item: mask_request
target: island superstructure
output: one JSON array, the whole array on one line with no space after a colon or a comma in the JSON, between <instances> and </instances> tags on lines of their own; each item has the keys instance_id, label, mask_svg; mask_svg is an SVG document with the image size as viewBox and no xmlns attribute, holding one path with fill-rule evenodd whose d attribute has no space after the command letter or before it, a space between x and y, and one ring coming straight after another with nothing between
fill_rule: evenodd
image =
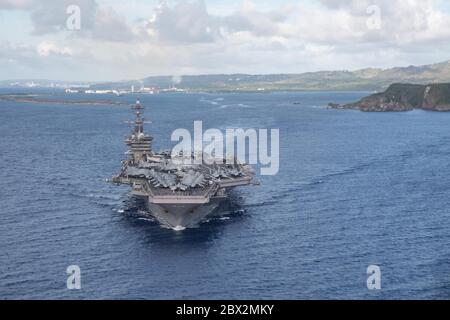
<instances>
[{"instance_id":1,"label":"island superstructure","mask_svg":"<svg viewBox=\"0 0 450 320\"><path fill-rule=\"evenodd\" d=\"M204 220L208 215L213 214L228 197L229 190L236 187L253 184L254 172L249 165L241 164L235 159L231 162L224 159L217 159L199 164L194 164L194 161L180 161L179 157L173 159L170 152L154 152L152 148L153 137L144 133L144 124L147 123L143 117L144 106L138 101L131 107L135 114L132 131L125 141L129 148L127 159L122 162L122 171L112 179L112 183L130 185L132 195L144 198L148 206L149 213L155 217L160 223L177 230L195 226Z\"/></svg>"}]
</instances>

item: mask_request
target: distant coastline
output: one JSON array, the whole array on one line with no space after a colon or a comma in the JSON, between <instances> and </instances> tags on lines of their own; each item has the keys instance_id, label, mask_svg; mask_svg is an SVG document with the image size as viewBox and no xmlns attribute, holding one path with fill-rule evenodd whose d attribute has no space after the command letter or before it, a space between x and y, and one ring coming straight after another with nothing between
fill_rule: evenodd
<instances>
[{"instance_id":1,"label":"distant coastline","mask_svg":"<svg viewBox=\"0 0 450 320\"><path fill-rule=\"evenodd\" d=\"M17 88L50 88L65 90L69 93L76 93L80 92L97 94L108 93L119 95L123 93L155 94L166 92L205 93L226 93L281 92L330 91L385 91L391 84L399 82L424 85L432 83L446 83L450 78L450 60L439 63L419 66L397 67L387 69L369 68L351 71L347 70L333 71L323 71L293 74L227 74L160 76L150 76L145 78L120 81L98 82L90 81L82 82L74 82L30 79L16 80L0 80L0 87Z\"/></svg>"},{"instance_id":2,"label":"distant coastline","mask_svg":"<svg viewBox=\"0 0 450 320\"><path fill-rule=\"evenodd\" d=\"M123 106L127 106L128 104L121 102L109 100L76 100L56 99L40 98L39 99L40 95L32 94L2 94L0 97L0 101L20 102L25 103L53 104L76 105L108 105Z\"/></svg>"},{"instance_id":3,"label":"distant coastline","mask_svg":"<svg viewBox=\"0 0 450 320\"><path fill-rule=\"evenodd\" d=\"M450 111L450 83L444 83L424 85L396 83L392 85L384 92L371 95L362 99L359 102L343 105L331 103L327 107L334 109L352 109L367 112L402 112L417 109L432 111L446 112Z\"/></svg>"},{"instance_id":4,"label":"distant coastline","mask_svg":"<svg viewBox=\"0 0 450 320\"><path fill-rule=\"evenodd\" d=\"M397 83L389 86L386 91L369 95L356 102L345 104L329 103L327 108L334 109L347 109L358 110L366 112L401 112L419 109L431 111L450 112L450 83L440 83L424 85L401 83ZM78 98L86 98L90 94L74 93L67 94L61 93L52 98L45 94L39 93L28 93L10 93L0 94L0 101L4 101L41 104L80 105L92 105L128 106L128 103L121 101L115 101L115 99L88 99L84 100ZM294 105L301 105L301 102L295 101ZM258 91L253 93L265 93L265 92ZM189 94L189 92L184 93Z\"/></svg>"}]
</instances>

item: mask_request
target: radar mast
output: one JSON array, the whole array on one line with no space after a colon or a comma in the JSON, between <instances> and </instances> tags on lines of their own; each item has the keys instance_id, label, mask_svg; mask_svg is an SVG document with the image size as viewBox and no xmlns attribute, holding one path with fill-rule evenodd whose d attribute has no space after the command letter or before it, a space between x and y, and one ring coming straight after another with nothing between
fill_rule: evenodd
<instances>
[{"instance_id":1,"label":"radar mast","mask_svg":"<svg viewBox=\"0 0 450 320\"><path fill-rule=\"evenodd\" d=\"M131 160L134 163L144 162L147 161L147 156L151 156L153 154L152 149L152 145L153 137L149 136L144 133L144 124L147 123L143 117L144 109L146 109L142 105L138 99L135 104L130 107L134 111L135 117L134 122L128 122L134 124L134 128L129 136L125 142L130 148L129 152Z\"/></svg>"}]
</instances>

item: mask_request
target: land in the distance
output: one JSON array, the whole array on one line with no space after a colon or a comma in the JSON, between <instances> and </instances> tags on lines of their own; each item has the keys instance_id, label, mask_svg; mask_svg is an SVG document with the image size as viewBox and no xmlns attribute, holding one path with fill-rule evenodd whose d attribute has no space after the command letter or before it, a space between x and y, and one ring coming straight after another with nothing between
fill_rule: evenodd
<instances>
[{"instance_id":1,"label":"land in the distance","mask_svg":"<svg viewBox=\"0 0 450 320\"><path fill-rule=\"evenodd\" d=\"M143 88L147 88L149 92L168 91L203 92L254 92L277 91L382 91L386 89L393 83L403 83L420 84L441 83L450 82L450 60L440 63L421 66L398 67L387 69L368 68L354 71L325 71L295 74L282 74L260 75L237 74L199 75L171 76L152 76L143 79L101 83L79 83L71 85L67 83L44 80L0 81L0 86L22 85L20 84L35 85L39 83L44 83L48 86L52 85L73 88L77 86L83 90L107 90L128 91L132 90L136 92Z\"/></svg>"},{"instance_id":2,"label":"land in the distance","mask_svg":"<svg viewBox=\"0 0 450 320\"><path fill-rule=\"evenodd\" d=\"M43 98L38 95L32 94L2 94L0 97L0 101L6 101L28 103L55 104L68 104L91 105L112 105L123 106L128 105L124 103L116 101L108 100L69 100L63 99L57 98L59 99L53 99Z\"/></svg>"},{"instance_id":3,"label":"land in the distance","mask_svg":"<svg viewBox=\"0 0 450 320\"><path fill-rule=\"evenodd\" d=\"M329 108L346 109L353 109L368 112L395 112L408 111L416 109L435 111L450 111L450 83L441 83L439 84L420 85L414 84L393 84L384 92L371 95L362 99L358 102L345 105L341 105L330 103Z\"/></svg>"},{"instance_id":4,"label":"land in the distance","mask_svg":"<svg viewBox=\"0 0 450 320\"><path fill-rule=\"evenodd\" d=\"M169 76L163 77L150 77L137 81L131 81L96 84L90 87L97 89L103 89L110 88L117 89L143 86L148 87L166 88L175 87L184 91L199 92L246 92L279 91L383 91L393 83L405 83L424 84L446 82L450 81L450 60L442 63L422 66L411 66L402 68L382 69L369 68L355 71L326 71L296 74L260 75L234 74L188 76L176 77Z\"/></svg>"}]
</instances>

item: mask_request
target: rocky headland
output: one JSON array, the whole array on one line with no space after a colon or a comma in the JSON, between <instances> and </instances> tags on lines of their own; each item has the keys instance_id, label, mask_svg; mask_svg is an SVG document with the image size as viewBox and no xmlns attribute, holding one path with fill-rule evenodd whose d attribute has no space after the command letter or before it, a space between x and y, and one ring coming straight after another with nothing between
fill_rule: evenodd
<instances>
[{"instance_id":1,"label":"rocky headland","mask_svg":"<svg viewBox=\"0 0 450 320\"><path fill-rule=\"evenodd\" d=\"M337 109L353 109L368 112L397 112L408 111L416 109L435 111L450 111L450 83L442 83L425 85L411 84L392 84L385 92L379 93L366 97L355 103L344 105L330 103L328 108Z\"/></svg>"}]
</instances>

